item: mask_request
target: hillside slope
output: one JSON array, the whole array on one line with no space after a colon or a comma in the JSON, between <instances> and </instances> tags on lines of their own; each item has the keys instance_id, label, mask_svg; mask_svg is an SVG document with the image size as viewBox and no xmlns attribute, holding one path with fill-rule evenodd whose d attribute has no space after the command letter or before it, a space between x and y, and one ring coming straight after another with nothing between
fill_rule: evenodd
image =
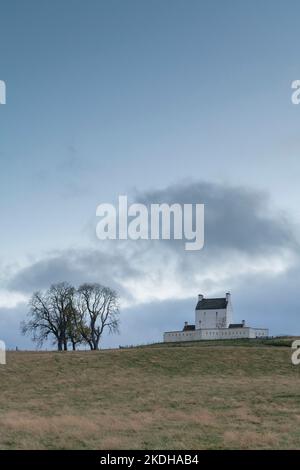
<instances>
[{"instance_id":1,"label":"hillside slope","mask_svg":"<svg viewBox=\"0 0 300 470\"><path fill-rule=\"evenodd\" d=\"M290 348L270 346L218 346L195 343L185 347L151 347L93 352L8 352L8 365L0 367L0 449L48 449L79 448L110 449L139 448L145 449L258 448L300 448L300 367L292 366L290 359Z\"/></svg>"}]
</instances>

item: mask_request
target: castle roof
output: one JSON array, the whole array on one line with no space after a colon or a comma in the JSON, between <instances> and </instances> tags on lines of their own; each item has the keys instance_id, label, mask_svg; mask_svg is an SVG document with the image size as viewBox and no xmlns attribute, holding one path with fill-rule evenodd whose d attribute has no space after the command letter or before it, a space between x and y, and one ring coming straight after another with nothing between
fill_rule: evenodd
<instances>
[{"instance_id":1,"label":"castle roof","mask_svg":"<svg viewBox=\"0 0 300 470\"><path fill-rule=\"evenodd\" d=\"M228 302L226 298L215 298L207 299L203 298L203 299L198 301L196 308L196 310L207 310L212 309L216 310L221 309L226 309Z\"/></svg>"},{"instance_id":2,"label":"castle roof","mask_svg":"<svg viewBox=\"0 0 300 470\"><path fill-rule=\"evenodd\" d=\"M183 331L191 331L195 330L195 325L185 325L183 329Z\"/></svg>"}]
</instances>

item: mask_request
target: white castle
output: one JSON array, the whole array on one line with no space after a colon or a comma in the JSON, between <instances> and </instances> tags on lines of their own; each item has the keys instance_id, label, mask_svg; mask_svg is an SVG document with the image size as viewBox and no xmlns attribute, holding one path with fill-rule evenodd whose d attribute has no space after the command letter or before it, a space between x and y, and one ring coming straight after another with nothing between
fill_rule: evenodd
<instances>
[{"instance_id":1,"label":"white castle","mask_svg":"<svg viewBox=\"0 0 300 470\"><path fill-rule=\"evenodd\" d=\"M164 333L164 342L177 342L186 341L209 340L226 339L249 338L261 338L268 337L269 333L268 329L264 328L255 328L246 326L244 319L240 324L232 324L233 313L230 293L226 293L225 298L206 298L202 295L198 295L198 301L195 310L195 325L190 325L186 321L182 331L173 331Z\"/></svg>"}]
</instances>

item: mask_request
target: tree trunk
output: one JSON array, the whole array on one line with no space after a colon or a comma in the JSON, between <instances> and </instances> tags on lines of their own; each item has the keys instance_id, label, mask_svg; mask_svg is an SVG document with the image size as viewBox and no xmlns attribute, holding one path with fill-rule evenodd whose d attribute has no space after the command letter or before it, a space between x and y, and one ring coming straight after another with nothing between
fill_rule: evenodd
<instances>
[{"instance_id":1,"label":"tree trunk","mask_svg":"<svg viewBox=\"0 0 300 470\"><path fill-rule=\"evenodd\" d=\"M58 351L62 351L62 343L61 339L58 339L58 341L57 345Z\"/></svg>"}]
</instances>

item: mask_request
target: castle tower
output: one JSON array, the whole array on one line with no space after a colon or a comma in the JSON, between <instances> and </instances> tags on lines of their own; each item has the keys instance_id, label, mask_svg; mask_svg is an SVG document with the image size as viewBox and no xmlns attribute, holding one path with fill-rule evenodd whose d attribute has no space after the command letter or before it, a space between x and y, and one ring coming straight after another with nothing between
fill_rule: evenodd
<instances>
[{"instance_id":1,"label":"castle tower","mask_svg":"<svg viewBox=\"0 0 300 470\"><path fill-rule=\"evenodd\" d=\"M195 311L195 329L200 329L228 328L232 321L232 312L231 297L230 293L226 293L226 296L222 298L212 298L206 299L202 294L198 295L198 300Z\"/></svg>"}]
</instances>

